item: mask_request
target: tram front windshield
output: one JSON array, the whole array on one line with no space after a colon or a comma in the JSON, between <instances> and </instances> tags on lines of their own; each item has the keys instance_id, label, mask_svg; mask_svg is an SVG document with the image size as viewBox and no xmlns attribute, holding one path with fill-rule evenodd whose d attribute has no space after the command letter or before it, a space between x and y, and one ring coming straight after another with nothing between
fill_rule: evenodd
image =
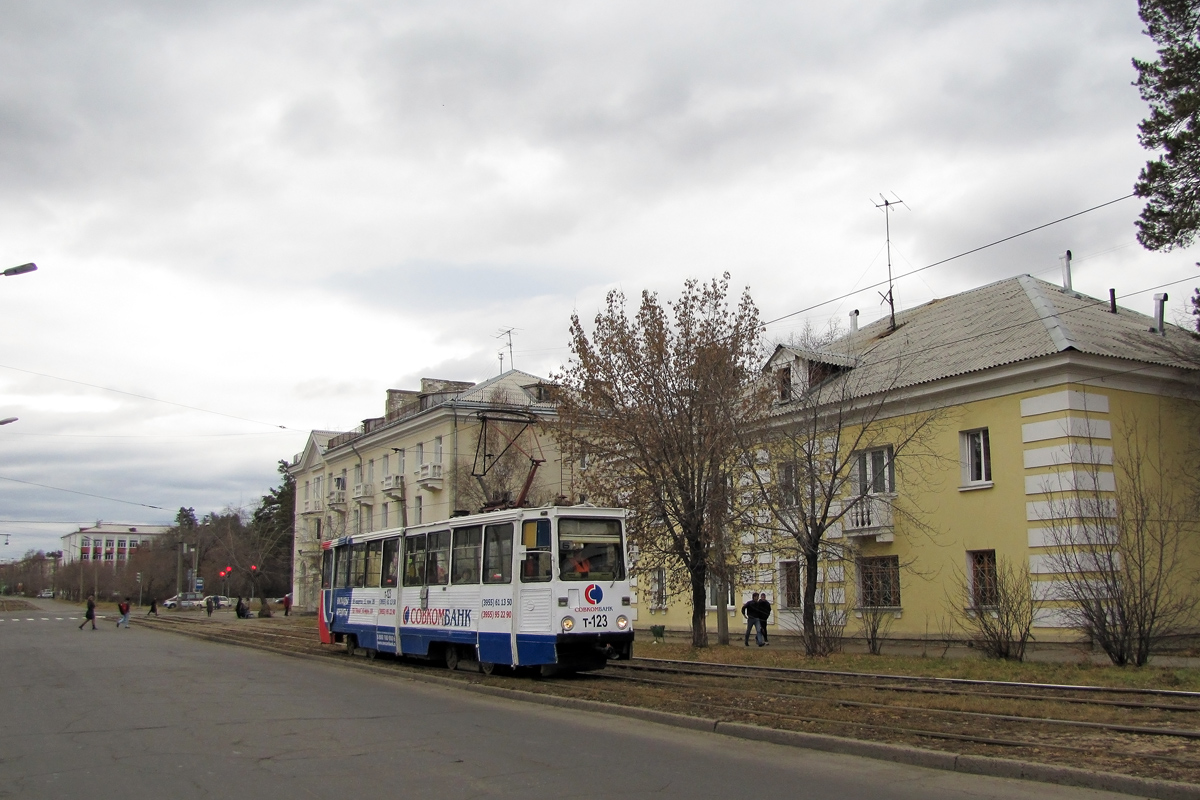
<instances>
[{"instance_id":1,"label":"tram front windshield","mask_svg":"<svg viewBox=\"0 0 1200 800\"><path fill-rule=\"evenodd\" d=\"M558 522L560 580L624 580L625 572L621 542L621 521L616 519L580 518L560 518Z\"/></svg>"}]
</instances>

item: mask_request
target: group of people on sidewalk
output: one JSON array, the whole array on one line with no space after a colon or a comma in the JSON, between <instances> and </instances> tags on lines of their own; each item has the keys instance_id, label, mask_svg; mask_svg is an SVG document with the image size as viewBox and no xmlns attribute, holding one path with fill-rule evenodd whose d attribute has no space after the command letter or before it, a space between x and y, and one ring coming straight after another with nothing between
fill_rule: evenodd
<instances>
[{"instance_id":1,"label":"group of people on sidewalk","mask_svg":"<svg viewBox=\"0 0 1200 800\"><path fill-rule=\"evenodd\" d=\"M744 638L744 645L749 647L749 637L753 631L757 645L761 647L769 644L766 626L772 611L772 605L765 593L754 592L750 600L743 604L741 611L747 622L746 632Z\"/></svg>"}]
</instances>

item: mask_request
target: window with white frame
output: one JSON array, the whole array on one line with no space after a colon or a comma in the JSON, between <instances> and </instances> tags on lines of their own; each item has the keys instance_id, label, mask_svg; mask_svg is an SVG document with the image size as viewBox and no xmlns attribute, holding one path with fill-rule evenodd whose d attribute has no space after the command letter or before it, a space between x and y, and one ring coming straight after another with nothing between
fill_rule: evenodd
<instances>
[{"instance_id":1,"label":"window with white frame","mask_svg":"<svg viewBox=\"0 0 1200 800\"><path fill-rule=\"evenodd\" d=\"M419 494L415 497L414 514L415 519L414 524L420 525L423 521L423 497Z\"/></svg>"},{"instance_id":2,"label":"window with white frame","mask_svg":"<svg viewBox=\"0 0 1200 800\"><path fill-rule=\"evenodd\" d=\"M416 459L418 467L424 464L424 443L417 443L416 450Z\"/></svg>"},{"instance_id":3,"label":"window with white frame","mask_svg":"<svg viewBox=\"0 0 1200 800\"><path fill-rule=\"evenodd\" d=\"M706 582L706 608L713 609L717 607L717 601L720 595L722 582L717 576L709 575ZM734 593L734 587L731 583L725 587L727 591L726 604L726 608L736 608Z\"/></svg>"},{"instance_id":4,"label":"window with white frame","mask_svg":"<svg viewBox=\"0 0 1200 800\"><path fill-rule=\"evenodd\" d=\"M357 463L359 464L355 464L353 476L355 484L362 484L362 463Z\"/></svg>"},{"instance_id":5,"label":"window with white frame","mask_svg":"<svg viewBox=\"0 0 1200 800\"><path fill-rule=\"evenodd\" d=\"M778 400L782 403L789 402L793 397L793 377L792 368L789 364L780 368L777 373L777 378Z\"/></svg>"},{"instance_id":6,"label":"window with white frame","mask_svg":"<svg viewBox=\"0 0 1200 800\"><path fill-rule=\"evenodd\" d=\"M373 483L375 479L375 464L374 459L368 459L367 482L369 483Z\"/></svg>"},{"instance_id":7,"label":"window with white frame","mask_svg":"<svg viewBox=\"0 0 1200 800\"><path fill-rule=\"evenodd\" d=\"M442 464L443 448L443 437L437 436L434 440L434 445L433 464Z\"/></svg>"},{"instance_id":8,"label":"window with white frame","mask_svg":"<svg viewBox=\"0 0 1200 800\"><path fill-rule=\"evenodd\" d=\"M803 606L802 562L795 560L779 562L780 584L779 604L781 608L799 609Z\"/></svg>"},{"instance_id":9,"label":"window with white frame","mask_svg":"<svg viewBox=\"0 0 1200 800\"><path fill-rule=\"evenodd\" d=\"M990 440L988 428L981 428L974 430L960 432L962 475L963 486L988 485L992 484L992 477L990 459Z\"/></svg>"},{"instance_id":10,"label":"window with white frame","mask_svg":"<svg viewBox=\"0 0 1200 800\"><path fill-rule=\"evenodd\" d=\"M661 610L667 608L666 573L665 568L655 568L644 574L647 584L647 600L651 610Z\"/></svg>"},{"instance_id":11,"label":"window with white frame","mask_svg":"<svg viewBox=\"0 0 1200 800\"><path fill-rule=\"evenodd\" d=\"M382 472L384 479L390 476L389 462L390 456L385 453L382 458Z\"/></svg>"},{"instance_id":12,"label":"window with white frame","mask_svg":"<svg viewBox=\"0 0 1200 800\"><path fill-rule=\"evenodd\" d=\"M895 486L894 466L892 448L888 446L858 452L855 456L855 487L859 495L894 493Z\"/></svg>"},{"instance_id":13,"label":"window with white frame","mask_svg":"<svg viewBox=\"0 0 1200 800\"><path fill-rule=\"evenodd\" d=\"M381 506L381 528L386 530L389 526L389 507L390 503L384 502Z\"/></svg>"},{"instance_id":14,"label":"window with white frame","mask_svg":"<svg viewBox=\"0 0 1200 800\"><path fill-rule=\"evenodd\" d=\"M796 462L785 462L780 466L779 475L779 481L780 505L785 508L792 508L798 505L799 499L798 484L797 480L798 470Z\"/></svg>"},{"instance_id":15,"label":"window with white frame","mask_svg":"<svg viewBox=\"0 0 1200 800\"><path fill-rule=\"evenodd\" d=\"M863 557L858 560L859 590L860 606L867 608L897 608L901 607L899 565L898 556L881 556L877 557Z\"/></svg>"}]
</instances>

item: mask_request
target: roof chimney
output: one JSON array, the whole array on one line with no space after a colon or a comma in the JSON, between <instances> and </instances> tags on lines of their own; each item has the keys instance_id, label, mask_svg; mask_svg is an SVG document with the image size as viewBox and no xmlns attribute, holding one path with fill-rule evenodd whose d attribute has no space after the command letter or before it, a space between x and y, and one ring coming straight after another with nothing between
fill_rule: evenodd
<instances>
[{"instance_id":1,"label":"roof chimney","mask_svg":"<svg viewBox=\"0 0 1200 800\"><path fill-rule=\"evenodd\" d=\"M1164 336L1165 336L1165 324L1164 319L1166 302L1169 298L1167 293L1154 294L1155 310L1154 315L1155 327L1150 330Z\"/></svg>"},{"instance_id":2,"label":"roof chimney","mask_svg":"<svg viewBox=\"0 0 1200 800\"><path fill-rule=\"evenodd\" d=\"M1068 291L1072 291L1072 283L1071 268L1072 254L1070 250L1067 250L1063 258L1063 288Z\"/></svg>"},{"instance_id":3,"label":"roof chimney","mask_svg":"<svg viewBox=\"0 0 1200 800\"><path fill-rule=\"evenodd\" d=\"M859 311L860 310L856 309L849 313L850 321L850 327L852 333L858 331L858 323Z\"/></svg>"}]
</instances>

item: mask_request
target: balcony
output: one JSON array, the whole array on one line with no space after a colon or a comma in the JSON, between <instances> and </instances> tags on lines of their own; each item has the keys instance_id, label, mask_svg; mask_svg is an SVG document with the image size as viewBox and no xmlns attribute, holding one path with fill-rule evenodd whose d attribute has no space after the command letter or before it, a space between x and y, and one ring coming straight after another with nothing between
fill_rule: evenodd
<instances>
[{"instance_id":1,"label":"balcony","mask_svg":"<svg viewBox=\"0 0 1200 800\"><path fill-rule=\"evenodd\" d=\"M382 492L397 499L403 498L405 490L404 476L397 474L383 477L380 483L380 488Z\"/></svg>"},{"instance_id":2,"label":"balcony","mask_svg":"<svg viewBox=\"0 0 1200 800\"><path fill-rule=\"evenodd\" d=\"M894 537L892 497L882 495L865 495L857 499L841 520L843 532L846 536L863 537L871 536L878 542L892 542Z\"/></svg>"},{"instance_id":3,"label":"balcony","mask_svg":"<svg viewBox=\"0 0 1200 800\"><path fill-rule=\"evenodd\" d=\"M303 501L303 514L312 514L321 513L323 510L323 501L319 498L315 498Z\"/></svg>"},{"instance_id":4,"label":"balcony","mask_svg":"<svg viewBox=\"0 0 1200 800\"><path fill-rule=\"evenodd\" d=\"M352 498L356 501L362 504L373 504L375 491L372 483L359 483L354 485Z\"/></svg>"},{"instance_id":5,"label":"balcony","mask_svg":"<svg viewBox=\"0 0 1200 800\"><path fill-rule=\"evenodd\" d=\"M419 465L417 472L417 483L419 487L429 490L437 491L442 489L443 481L443 465L438 461Z\"/></svg>"},{"instance_id":6,"label":"balcony","mask_svg":"<svg viewBox=\"0 0 1200 800\"><path fill-rule=\"evenodd\" d=\"M327 502L330 507L345 506L346 502L346 493L344 489L337 489L335 490L331 490L328 494Z\"/></svg>"}]
</instances>

